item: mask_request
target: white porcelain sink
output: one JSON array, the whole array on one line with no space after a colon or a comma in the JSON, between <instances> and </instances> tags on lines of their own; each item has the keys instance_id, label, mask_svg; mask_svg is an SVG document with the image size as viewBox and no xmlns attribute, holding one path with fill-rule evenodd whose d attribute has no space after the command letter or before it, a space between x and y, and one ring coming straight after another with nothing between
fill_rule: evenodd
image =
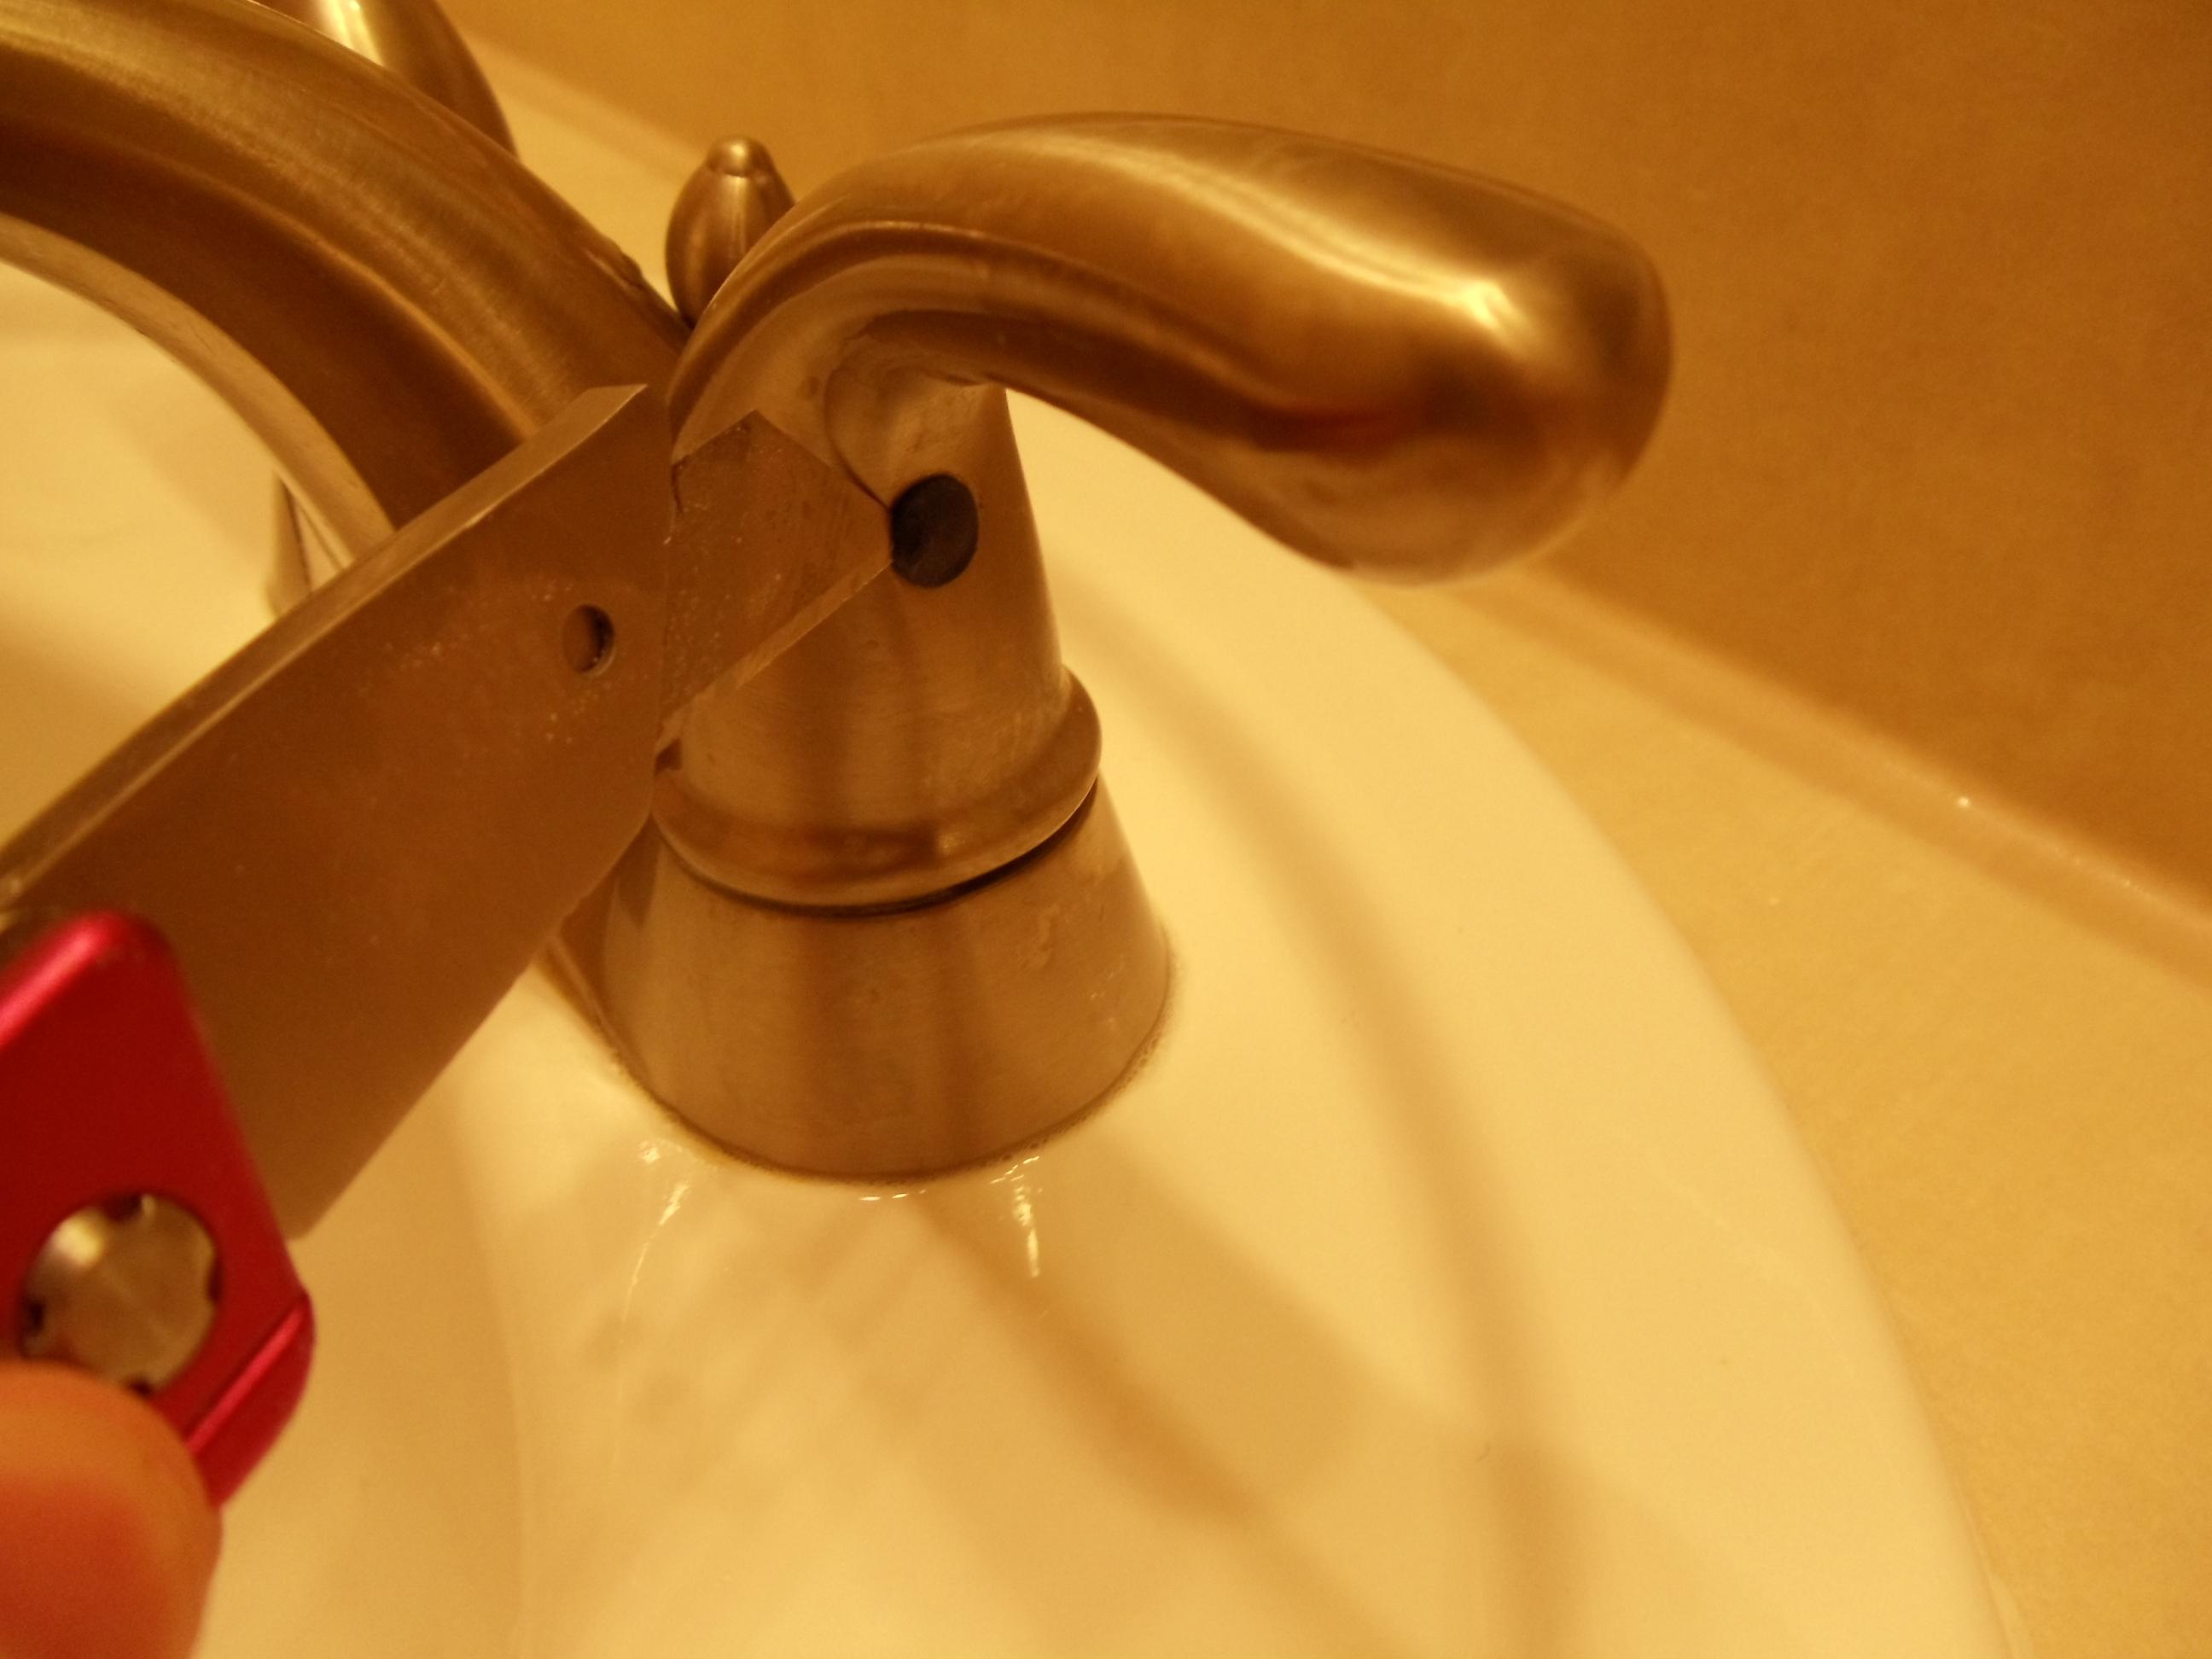
<instances>
[{"instance_id":1,"label":"white porcelain sink","mask_svg":"<svg viewBox=\"0 0 2212 1659\"><path fill-rule=\"evenodd\" d=\"M640 1093L542 978L523 982L299 1255L323 1322L315 1381L292 1431L232 1507L208 1656L865 1654L1972 1656L2006 1652L1976 1553L1880 1307L1790 1123L1698 969L1577 811L1464 690L1331 576L1298 563L1161 471L1060 417L1024 408L1020 427L1067 649L1108 721L1108 775L1176 949L1178 984L1164 1041L1125 1093L1046 1147L974 1173L896 1189L812 1182L749 1169L702 1146ZM0 635L11 823L258 621L269 501L265 462L206 394L76 303L12 276L1 289ZM648 250L686 159L509 72L508 98L527 155L601 222Z\"/></svg>"}]
</instances>

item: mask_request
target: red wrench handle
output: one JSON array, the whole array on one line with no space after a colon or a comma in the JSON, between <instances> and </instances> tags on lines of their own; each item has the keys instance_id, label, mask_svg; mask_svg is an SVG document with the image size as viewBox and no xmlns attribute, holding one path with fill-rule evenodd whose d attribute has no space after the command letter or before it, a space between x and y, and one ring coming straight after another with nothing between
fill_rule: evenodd
<instances>
[{"instance_id":1,"label":"red wrench handle","mask_svg":"<svg viewBox=\"0 0 2212 1659\"><path fill-rule=\"evenodd\" d=\"M186 986L161 936L138 920L112 912L78 915L47 928L0 969L0 1358L32 1351L41 1312L32 1290L33 1267L63 1223L82 1212L155 1198L186 1211L212 1243L212 1322L184 1366L149 1396L191 1448L213 1498L227 1499L275 1441L303 1392L313 1342L312 1310L198 1030Z\"/></svg>"}]
</instances>

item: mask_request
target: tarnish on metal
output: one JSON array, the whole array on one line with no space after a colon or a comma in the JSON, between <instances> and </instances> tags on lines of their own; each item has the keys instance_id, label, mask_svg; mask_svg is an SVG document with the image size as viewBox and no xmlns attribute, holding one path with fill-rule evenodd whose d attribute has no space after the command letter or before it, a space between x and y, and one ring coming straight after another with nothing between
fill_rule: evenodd
<instances>
[{"instance_id":1,"label":"tarnish on metal","mask_svg":"<svg viewBox=\"0 0 2212 1659\"><path fill-rule=\"evenodd\" d=\"M656 397L635 387L586 393L532 440L283 617L134 736L0 852L0 908L46 915L113 908L155 920L176 952L248 1145L288 1233L312 1224L418 1097L644 821L659 718L670 499L667 423ZM613 633L605 661L580 674L563 654L564 628L582 606L601 612Z\"/></svg>"},{"instance_id":2,"label":"tarnish on metal","mask_svg":"<svg viewBox=\"0 0 2212 1659\"><path fill-rule=\"evenodd\" d=\"M49 927L0 969L0 1353L58 1352L98 1370L101 1341L53 1346L39 1264L51 1238L76 1214L144 1196L189 1216L213 1249L213 1271L202 1287L215 1304L212 1320L179 1368L149 1387L150 1401L185 1440L214 1498L228 1497L287 1422L305 1384L313 1340L313 1313L200 1036L178 967L152 929L127 916L109 913L76 917ZM84 1316L112 1324L132 1318L128 1302ZM119 1349L132 1346L132 1332L105 1333Z\"/></svg>"}]
</instances>

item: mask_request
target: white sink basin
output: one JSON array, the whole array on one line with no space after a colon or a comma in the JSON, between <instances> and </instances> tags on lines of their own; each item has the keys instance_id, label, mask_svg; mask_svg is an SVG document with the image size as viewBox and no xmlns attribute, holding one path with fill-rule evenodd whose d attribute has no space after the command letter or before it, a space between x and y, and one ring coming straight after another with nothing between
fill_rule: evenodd
<instances>
[{"instance_id":1,"label":"white sink basin","mask_svg":"<svg viewBox=\"0 0 2212 1659\"><path fill-rule=\"evenodd\" d=\"M1108 776L1176 952L1178 986L1164 1041L1134 1084L1090 1120L1029 1156L896 1189L805 1182L746 1167L701 1145L641 1095L543 979L526 980L299 1255L323 1325L315 1380L293 1430L232 1507L208 1656L859 1654L1995 1656L2007 1651L1974 1548L1878 1303L1787 1119L1698 969L1574 806L1464 690L1331 576L1297 562L1161 471L1055 415L1018 411L1067 651L1107 720ZM27 814L135 718L256 625L269 514L265 463L210 399L77 304L14 276L1 289L0 609L10 822ZM530 84L507 95L528 155L617 234L649 240L685 161Z\"/></svg>"}]
</instances>

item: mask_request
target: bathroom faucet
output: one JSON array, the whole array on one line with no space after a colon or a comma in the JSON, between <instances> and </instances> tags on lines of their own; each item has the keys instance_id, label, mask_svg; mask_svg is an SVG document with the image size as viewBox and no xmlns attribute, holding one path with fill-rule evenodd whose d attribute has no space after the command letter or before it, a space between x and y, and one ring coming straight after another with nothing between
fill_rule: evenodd
<instances>
[{"instance_id":1,"label":"bathroom faucet","mask_svg":"<svg viewBox=\"0 0 2212 1659\"><path fill-rule=\"evenodd\" d=\"M530 958L546 947L645 1085L717 1141L765 1162L846 1176L908 1174L975 1161L1046 1133L1109 1091L1152 1034L1168 990L1170 957L1099 777L1099 717L1062 662L1003 391L1053 402L1148 453L1299 552L1363 575L1424 581L1486 568L1555 540L1626 472L1656 422L1668 362L1664 303L1647 262L1620 236L1550 202L1430 165L1273 131L1161 117L1018 122L932 140L860 167L793 205L757 145L719 146L684 193L670 238L679 311L507 150L496 108L450 29L427 5L380 6L395 74L355 52L248 0L0 0L0 256L102 303L196 369L248 420L343 568L0 851L0 908L15 913L13 972L74 916L130 911L167 936L259 1184L287 1232L312 1224ZM0 1273L17 1273L68 1210L29 1215L0 1182Z\"/></svg>"}]
</instances>

